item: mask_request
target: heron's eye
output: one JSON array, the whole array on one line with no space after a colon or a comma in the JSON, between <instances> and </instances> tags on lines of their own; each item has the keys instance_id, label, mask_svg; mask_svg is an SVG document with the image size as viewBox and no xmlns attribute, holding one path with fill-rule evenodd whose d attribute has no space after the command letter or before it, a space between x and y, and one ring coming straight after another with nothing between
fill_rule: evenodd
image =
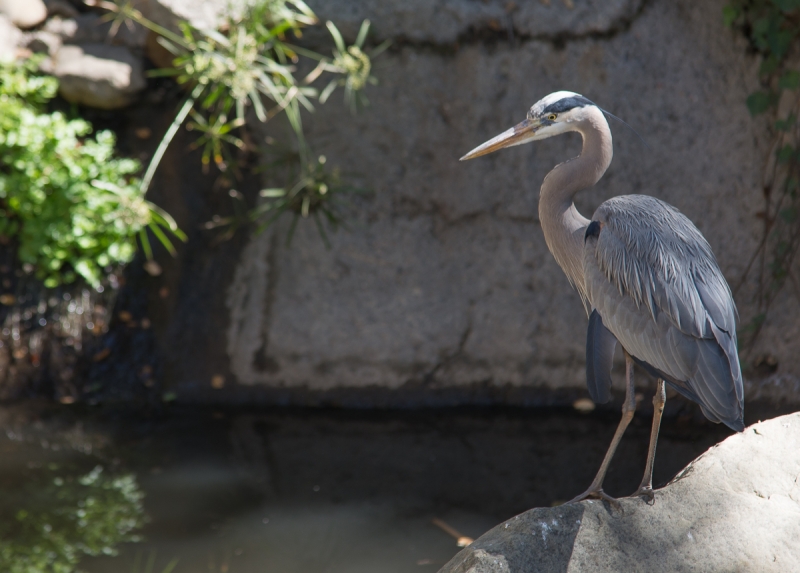
<instances>
[{"instance_id":1,"label":"heron's eye","mask_svg":"<svg viewBox=\"0 0 800 573\"><path fill-rule=\"evenodd\" d=\"M549 114L547 118L550 121L555 121L557 117L557 114Z\"/></svg>"}]
</instances>

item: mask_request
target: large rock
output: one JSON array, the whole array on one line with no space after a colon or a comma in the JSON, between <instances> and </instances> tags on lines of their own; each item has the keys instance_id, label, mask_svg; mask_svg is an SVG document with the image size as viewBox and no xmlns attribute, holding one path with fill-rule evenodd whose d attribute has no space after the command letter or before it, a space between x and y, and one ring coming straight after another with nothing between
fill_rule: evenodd
<instances>
[{"instance_id":1,"label":"large rock","mask_svg":"<svg viewBox=\"0 0 800 573\"><path fill-rule=\"evenodd\" d=\"M78 46L72 45L63 46L56 55L53 72L60 80L59 92L67 101L101 109L116 109L129 105L146 85L142 62L125 47L100 44L91 44Z\"/></svg>"},{"instance_id":2,"label":"large rock","mask_svg":"<svg viewBox=\"0 0 800 573\"><path fill-rule=\"evenodd\" d=\"M254 3L254 0L147 0L140 8L145 16L159 25L176 30L178 22L187 21L197 29L206 30L217 30L224 24L228 15L235 16L241 14L246 7Z\"/></svg>"},{"instance_id":3,"label":"large rock","mask_svg":"<svg viewBox=\"0 0 800 573\"><path fill-rule=\"evenodd\" d=\"M15 59L18 45L22 38L22 34L19 29L14 26L8 18L0 14L0 61L10 61Z\"/></svg>"},{"instance_id":4,"label":"large rock","mask_svg":"<svg viewBox=\"0 0 800 573\"><path fill-rule=\"evenodd\" d=\"M44 26L44 31L57 35L64 43L81 44L98 44L102 43L126 46L130 48L139 49L144 48L148 32L143 26L135 23L126 23L118 26L112 35L113 22L94 13L86 13L70 18L51 18Z\"/></svg>"},{"instance_id":5,"label":"large rock","mask_svg":"<svg viewBox=\"0 0 800 573\"><path fill-rule=\"evenodd\" d=\"M10 19L16 26L23 29L32 28L42 23L47 18L47 8L42 0L0 0L0 14L4 15Z\"/></svg>"},{"instance_id":6,"label":"large rock","mask_svg":"<svg viewBox=\"0 0 800 573\"><path fill-rule=\"evenodd\" d=\"M41 53L53 56L58 52L62 45L62 39L57 35L44 30L39 30L24 34L23 38L20 43L21 46L35 53ZM52 67L52 62L44 63L45 72L50 73L52 69L46 69Z\"/></svg>"},{"instance_id":7,"label":"large rock","mask_svg":"<svg viewBox=\"0 0 800 573\"><path fill-rule=\"evenodd\" d=\"M736 571L783 572L797 570L800 556L800 414L793 414L754 425L714 447L692 463L669 485L655 492L655 503L649 504L639 499L622 499L619 509L597 501L530 510L497 526L467 547L442 568L440 573L616 573L621 571L676 572Z\"/></svg>"}]
</instances>

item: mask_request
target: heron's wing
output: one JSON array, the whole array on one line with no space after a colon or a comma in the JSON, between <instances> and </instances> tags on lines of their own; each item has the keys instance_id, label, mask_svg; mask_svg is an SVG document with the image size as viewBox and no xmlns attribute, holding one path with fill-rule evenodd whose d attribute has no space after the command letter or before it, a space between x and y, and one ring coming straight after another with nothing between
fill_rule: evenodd
<instances>
[{"instance_id":1,"label":"heron's wing","mask_svg":"<svg viewBox=\"0 0 800 573\"><path fill-rule=\"evenodd\" d=\"M699 403L709 418L739 429L742 425L743 397L742 381L736 348L735 308L730 291L707 242L693 224L676 209L652 197L632 195L613 198L600 206L592 218L599 223L587 235L584 247L584 279L589 301L602 318L603 323L630 354L663 378L684 395Z\"/></svg>"},{"instance_id":2,"label":"heron's wing","mask_svg":"<svg viewBox=\"0 0 800 573\"><path fill-rule=\"evenodd\" d=\"M586 364L587 384L591 398L595 403L602 404L610 401L611 373L614 352L618 341L614 336L603 324L602 319L598 312L594 309L589 318L589 324L587 336Z\"/></svg>"}]
</instances>

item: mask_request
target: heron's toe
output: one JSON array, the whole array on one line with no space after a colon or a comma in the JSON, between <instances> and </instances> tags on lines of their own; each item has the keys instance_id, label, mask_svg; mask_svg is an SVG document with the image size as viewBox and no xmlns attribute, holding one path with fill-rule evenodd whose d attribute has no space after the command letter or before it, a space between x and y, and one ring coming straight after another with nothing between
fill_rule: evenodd
<instances>
[{"instance_id":1,"label":"heron's toe","mask_svg":"<svg viewBox=\"0 0 800 573\"><path fill-rule=\"evenodd\" d=\"M604 500L616 508L620 508L620 503L617 499L610 496L604 492L602 488L590 488L590 489L569 501L568 504L575 503L592 498Z\"/></svg>"},{"instance_id":2,"label":"heron's toe","mask_svg":"<svg viewBox=\"0 0 800 573\"><path fill-rule=\"evenodd\" d=\"M647 503L651 504L654 502L655 496L652 486L642 486L634 493L629 497L642 497Z\"/></svg>"}]
</instances>

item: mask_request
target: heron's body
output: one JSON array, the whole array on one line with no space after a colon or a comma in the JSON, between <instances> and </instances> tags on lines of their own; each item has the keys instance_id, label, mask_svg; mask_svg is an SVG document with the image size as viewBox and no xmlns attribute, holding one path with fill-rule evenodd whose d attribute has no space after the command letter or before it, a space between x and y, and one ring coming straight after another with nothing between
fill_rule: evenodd
<instances>
[{"instance_id":1,"label":"heron's body","mask_svg":"<svg viewBox=\"0 0 800 573\"><path fill-rule=\"evenodd\" d=\"M603 203L592 218L603 226L597 235L587 236L583 252L584 284L591 306L627 352L649 370L686 397L700 404L705 416L715 422L723 422L737 430L743 429L742 381L736 348L735 309L728 286L705 239L689 220L673 207L649 196L631 195L617 197ZM601 383L595 393L601 402L605 388Z\"/></svg>"},{"instance_id":2,"label":"heron's body","mask_svg":"<svg viewBox=\"0 0 800 573\"><path fill-rule=\"evenodd\" d=\"M615 197L601 204L589 221L578 212L572 200L575 194L594 185L608 168L613 155L611 134L603 112L587 99L571 92L556 92L533 105L525 121L472 151L467 159L506 147L577 130L584 138L581 155L559 165L548 174L541 187L539 215L547 246L581 297L590 315L587 343L587 383L592 398L600 403L610 400L611 366L616 342L622 345L628 361L627 393L623 419L599 474L586 494L603 496L601 485L609 460L634 410L632 367L634 361L659 379L659 391L654 402L657 412L646 473L640 492L649 492L656 438L664 399L662 380L699 405L710 420L724 423L736 430L743 430L743 396L741 374L736 348L735 309L731 293L707 241L689 219L672 206L647 195L627 195Z\"/></svg>"}]
</instances>

